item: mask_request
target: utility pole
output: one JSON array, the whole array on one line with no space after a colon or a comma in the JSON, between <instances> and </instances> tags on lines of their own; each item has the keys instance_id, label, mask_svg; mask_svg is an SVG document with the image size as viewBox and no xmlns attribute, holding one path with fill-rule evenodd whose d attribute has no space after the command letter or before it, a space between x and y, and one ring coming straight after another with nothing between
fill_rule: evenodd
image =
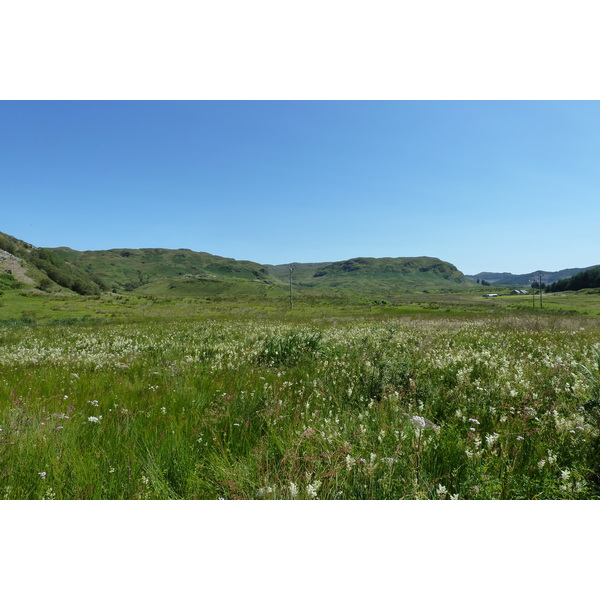
<instances>
[{"instance_id":1,"label":"utility pole","mask_svg":"<svg viewBox=\"0 0 600 600\"><path fill-rule=\"evenodd\" d=\"M290 275L290 310L294 309L293 308L292 288L292 276L293 268L291 267L289 267Z\"/></svg>"},{"instance_id":2,"label":"utility pole","mask_svg":"<svg viewBox=\"0 0 600 600\"><path fill-rule=\"evenodd\" d=\"M540 272L539 277L539 285L540 303L540 309L542 309L542 275Z\"/></svg>"}]
</instances>

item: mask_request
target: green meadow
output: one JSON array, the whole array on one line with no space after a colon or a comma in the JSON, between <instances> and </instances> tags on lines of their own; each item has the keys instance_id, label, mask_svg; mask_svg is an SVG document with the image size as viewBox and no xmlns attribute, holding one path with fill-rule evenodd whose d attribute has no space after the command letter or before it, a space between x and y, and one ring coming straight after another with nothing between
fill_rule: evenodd
<instances>
[{"instance_id":1,"label":"green meadow","mask_svg":"<svg viewBox=\"0 0 600 600\"><path fill-rule=\"evenodd\" d=\"M384 297L325 296L311 291L295 296L292 311L287 297L168 297L112 294L86 297L8 289L0 297L0 499L590 499L600 495L600 330L598 294L568 293L544 295L542 310L528 295L485 298L479 293L416 292Z\"/></svg>"}]
</instances>

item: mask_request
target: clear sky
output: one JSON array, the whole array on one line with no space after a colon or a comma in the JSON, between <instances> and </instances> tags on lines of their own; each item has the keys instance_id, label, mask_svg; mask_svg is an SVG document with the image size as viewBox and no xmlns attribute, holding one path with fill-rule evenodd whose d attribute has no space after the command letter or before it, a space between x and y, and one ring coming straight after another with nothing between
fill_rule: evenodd
<instances>
[{"instance_id":1,"label":"clear sky","mask_svg":"<svg viewBox=\"0 0 600 600\"><path fill-rule=\"evenodd\" d=\"M271 264L341 260L358 256L433 256L451 262L466 274L488 271L530 272L600 264L600 102L522 101L5 101L0 102L0 230L38 246L68 246L78 250L151 247L182 248Z\"/></svg>"}]
</instances>

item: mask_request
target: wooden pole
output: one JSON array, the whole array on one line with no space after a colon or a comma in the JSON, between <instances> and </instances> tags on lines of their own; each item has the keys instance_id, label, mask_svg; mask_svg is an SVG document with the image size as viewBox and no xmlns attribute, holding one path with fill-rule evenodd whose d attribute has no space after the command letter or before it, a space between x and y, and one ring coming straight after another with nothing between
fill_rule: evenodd
<instances>
[{"instance_id":1,"label":"wooden pole","mask_svg":"<svg viewBox=\"0 0 600 600\"><path fill-rule=\"evenodd\" d=\"M292 286L292 276L293 268L291 267L289 268L290 272L290 310L294 309L293 308Z\"/></svg>"}]
</instances>

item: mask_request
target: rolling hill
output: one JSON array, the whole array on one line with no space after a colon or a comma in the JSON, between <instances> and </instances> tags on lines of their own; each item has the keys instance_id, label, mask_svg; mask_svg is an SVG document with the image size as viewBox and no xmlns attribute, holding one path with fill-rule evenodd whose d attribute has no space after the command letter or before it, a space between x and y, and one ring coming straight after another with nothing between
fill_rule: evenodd
<instances>
[{"instance_id":1,"label":"rolling hill","mask_svg":"<svg viewBox=\"0 0 600 600\"><path fill-rule=\"evenodd\" d=\"M167 249L155 248L78 251L67 247L39 248L5 234L0 234L0 289L25 287L48 291L70 291L85 295L108 292L163 296L217 297L222 296L280 296L288 293L290 266L293 270L293 284L298 293L312 295L353 295L368 297L411 291L458 290L476 286L452 264L433 257L416 257L382 258L358 257L342 261L277 265L265 265L247 260L238 260L186 249Z\"/></svg>"},{"instance_id":2,"label":"rolling hill","mask_svg":"<svg viewBox=\"0 0 600 600\"><path fill-rule=\"evenodd\" d=\"M166 295L172 295L168 290L173 280L186 280L186 284L179 289L195 289L199 291L203 286L198 284L190 285L190 280L206 283L207 289L213 289L215 281L238 279L240 283L269 284L274 285L278 283L276 279L268 275L267 270L263 265L249 261L239 261L202 252L196 252L186 249L172 250L156 248L134 249L116 249L96 251L78 251L63 247L51 249L58 256L88 273L93 273L103 281L110 290L117 292L138 290L144 293L151 293L146 286L150 285L154 292L164 291Z\"/></svg>"},{"instance_id":3,"label":"rolling hill","mask_svg":"<svg viewBox=\"0 0 600 600\"><path fill-rule=\"evenodd\" d=\"M469 284L464 275L451 264L432 257L378 258L357 257L348 260L328 263L295 263L287 265L268 266L269 272L275 274L280 278L289 277L289 266L293 268L293 279L299 286L324 290L333 289L374 293L395 292L415 288L444 289L464 287Z\"/></svg>"}]
</instances>

